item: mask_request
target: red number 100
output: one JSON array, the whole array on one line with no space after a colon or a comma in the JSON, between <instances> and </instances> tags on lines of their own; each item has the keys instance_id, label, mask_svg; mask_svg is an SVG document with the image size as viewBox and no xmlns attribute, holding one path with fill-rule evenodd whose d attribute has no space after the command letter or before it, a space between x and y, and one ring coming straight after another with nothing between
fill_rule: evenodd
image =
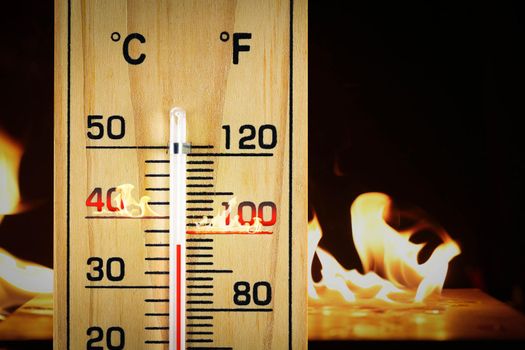
<instances>
[{"instance_id":1,"label":"red number 100","mask_svg":"<svg viewBox=\"0 0 525 350\"><path fill-rule=\"evenodd\" d=\"M276 204L270 201L261 202L257 207L255 203L248 201L243 201L238 204L238 208L237 210L239 218L239 222L242 226L246 224L253 225L255 222L255 218L259 218L261 220L260 223L264 226L272 226L276 223L277 215ZM223 202L222 204L225 208L225 211L229 209L229 202ZM270 208L270 217L265 216L265 208ZM226 225L230 225L230 213L226 218ZM245 208L249 209L248 213L244 213L246 212Z\"/></svg>"}]
</instances>

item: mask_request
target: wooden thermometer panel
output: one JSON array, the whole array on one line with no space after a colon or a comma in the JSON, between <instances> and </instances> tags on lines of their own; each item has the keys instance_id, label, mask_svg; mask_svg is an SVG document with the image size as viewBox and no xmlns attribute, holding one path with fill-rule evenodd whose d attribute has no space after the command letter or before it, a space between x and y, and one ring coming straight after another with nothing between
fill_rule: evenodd
<instances>
[{"instance_id":1,"label":"wooden thermometer panel","mask_svg":"<svg viewBox=\"0 0 525 350\"><path fill-rule=\"evenodd\" d=\"M307 0L183 0L161 1L72 0L55 2L55 26L55 349L306 349L307 132ZM186 160L185 181L176 183L186 189L185 216L170 219L170 194L174 187L170 160L175 153ZM186 112L186 143L170 143L170 111L176 106ZM174 256L170 254L171 224L185 222L185 254L174 269ZM180 307L177 318L169 312L176 301Z\"/></svg>"}]
</instances>

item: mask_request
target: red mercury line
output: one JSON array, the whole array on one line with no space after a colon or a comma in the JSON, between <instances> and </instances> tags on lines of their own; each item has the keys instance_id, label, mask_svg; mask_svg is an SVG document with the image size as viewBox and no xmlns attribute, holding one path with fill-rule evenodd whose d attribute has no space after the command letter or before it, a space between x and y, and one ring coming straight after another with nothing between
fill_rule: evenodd
<instances>
[{"instance_id":1,"label":"red mercury line","mask_svg":"<svg viewBox=\"0 0 525 350\"><path fill-rule=\"evenodd\" d=\"M274 233L271 231L256 231L252 232L248 231L219 231L221 230L213 231L208 231L204 230L200 231L196 230L187 230L186 233L189 234L200 234L207 235L205 234L224 235L269 235Z\"/></svg>"},{"instance_id":2,"label":"red mercury line","mask_svg":"<svg viewBox=\"0 0 525 350\"><path fill-rule=\"evenodd\" d=\"M185 255L186 235L186 221L185 217L186 209L186 155L188 146L186 143L186 116L185 111L180 108L173 108L170 112L170 160L169 227L170 281L173 276L174 281L170 282L169 345L169 350L183 350L185 347L185 312L186 307L185 288L185 264L183 263Z\"/></svg>"},{"instance_id":3,"label":"red mercury line","mask_svg":"<svg viewBox=\"0 0 525 350\"><path fill-rule=\"evenodd\" d=\"M176 275L177 285L176 300L177 304L176 325L177 329L176 334L177 335L176 339L177 349L181 349L181 246L177 244L177 270Z\"/></svg>"}]
</instances>

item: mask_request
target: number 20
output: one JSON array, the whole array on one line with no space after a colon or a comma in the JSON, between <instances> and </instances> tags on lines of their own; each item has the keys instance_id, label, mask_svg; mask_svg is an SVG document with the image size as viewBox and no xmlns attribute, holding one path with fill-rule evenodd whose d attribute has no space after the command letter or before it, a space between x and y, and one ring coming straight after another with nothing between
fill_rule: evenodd
<instances>
[{"instance_id":1,"label":"number 20","mask_svg":"<svg viewBox=\"0 0 525 350\"><path fill-rule=\"evenodd\" d=\"M110 350L120 350L124 349L125 345L125 334L124 330L120 327L109 327L105 333L102 328L97 326L92 327L88 328L86 334L90 337L86 344L86 350L102 350L106 348ZM104 334L106 339L106 347L97 345L104 339Z\"/></svg>"}]
</instances>

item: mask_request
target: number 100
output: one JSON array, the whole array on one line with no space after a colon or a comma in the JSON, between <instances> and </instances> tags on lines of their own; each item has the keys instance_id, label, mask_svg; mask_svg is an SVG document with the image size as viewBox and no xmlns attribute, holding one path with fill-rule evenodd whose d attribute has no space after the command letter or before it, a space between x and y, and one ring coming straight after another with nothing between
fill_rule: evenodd
<instances>
[{"instance_id":1,"label":"number 100","mask_svg":"<svg viewBox=\"0 0 525 350\"><path fill-rule=\"evenodd\" d=\"M255 223L255 219L259 217L261 225L266 226L272 226L276 223L277 217L277 211L275 203L269 201L261 202L258 206L254 203L250 201L243 201L238 204L238 208L237 210L239 223L243 225L247 224L252 225ZM223 202L222 204L225 208L225 211L229 209L229 202ZM226 217L226 225L230 225L230 213ZM268 208L270 212L269 215L265 215L265 208Z\"/></svg>"}]
</instances>

